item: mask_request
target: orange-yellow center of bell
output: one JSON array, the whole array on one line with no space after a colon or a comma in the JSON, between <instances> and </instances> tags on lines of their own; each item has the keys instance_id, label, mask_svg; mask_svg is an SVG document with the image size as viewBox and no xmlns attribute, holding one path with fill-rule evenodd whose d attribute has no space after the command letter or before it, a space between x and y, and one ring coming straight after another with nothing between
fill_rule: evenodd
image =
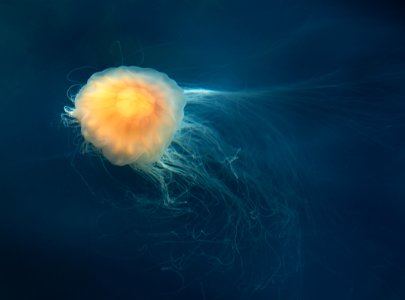
<instances>
[{"instance_id":1,"label":"orange-yellow center of bell","mask_svg":"<svg viewBox=\"0 0 405 300\"><path fill-rule=\"evenodd\" d=\"M155 98L147 91L141 88L130 87L123 90L118 93L116 97L116 107L118 111L122 116L127 117L133 117L142 118L150 116L154 112Z\"/></svg>"}]
</instances>

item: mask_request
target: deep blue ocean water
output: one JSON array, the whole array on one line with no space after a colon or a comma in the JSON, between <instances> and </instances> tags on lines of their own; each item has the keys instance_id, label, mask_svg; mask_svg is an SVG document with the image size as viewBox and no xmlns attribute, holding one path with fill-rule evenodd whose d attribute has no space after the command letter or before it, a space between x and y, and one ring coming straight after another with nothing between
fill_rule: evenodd
<instances>
[{"instance_id":1,"label":"deep blue ocean water","mask_svg":"<svg viewBox=\"0 0 405 300\"><path fill-rule=\"evenodd\" d=\"M400 1L286 1L170 0L100 1L0 0L1 117L0 226L0 299L348 299L405 299L405 11ZM264 176L256 179L259 186L273 185L279 197L288 199L295 226L282 226L267 220L262 226L272 234L264 241L253 241L263 233L246 230L253 237L241 239L238 249L232 248L230 258L222 253L232 238L221 231L228 217L236 214L236 207L224 212L219 204L212 213L214 223L204 224L204 213L174 217L169 210L137 209L126 196L129 192L148 196L158 193L133 170L111 166L99 157L80 153L81 140L77 130L63 126L60 116L65 105L71 105L66 93L73 84L84 84L92 73L121 65L132 65L153 68L166 73L181 86L237 91L272 91L278 98L261 99L263 107L248 123L222 124L225 138L236 143L237 132L247 131L242 142L250 145L251 155ZM213 244L200 247L194 235L179 237L191 223L194 228L204 227L218 237ZM269 128L258 127L260 117L268 120ZM203 200L204 191L196 191L193 196Z\"/></svg>"}]
</instances>

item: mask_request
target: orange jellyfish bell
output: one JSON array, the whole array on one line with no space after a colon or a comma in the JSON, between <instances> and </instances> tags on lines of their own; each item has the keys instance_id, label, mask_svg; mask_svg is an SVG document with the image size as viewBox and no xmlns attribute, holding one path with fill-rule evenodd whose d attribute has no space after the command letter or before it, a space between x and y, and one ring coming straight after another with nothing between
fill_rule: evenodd
<instances>
[{"instance_id":1,"label":"orange jellyfish bell","mask_svg":"<svg viewBox=\"0 0 405 300\"><path fill-rule=\"evenodd\" d=\"M80 123L82 134L86 141L97 147L112 164L120 166L131 164L139 167L157 162L171 142L174 134L182 121L185 102L182 89L171 79L165 74L152 69L135 67L122 66L115 68L110 68L92 75L74 98L74 108L65 111Z\"/></svg>"}]
</instances>

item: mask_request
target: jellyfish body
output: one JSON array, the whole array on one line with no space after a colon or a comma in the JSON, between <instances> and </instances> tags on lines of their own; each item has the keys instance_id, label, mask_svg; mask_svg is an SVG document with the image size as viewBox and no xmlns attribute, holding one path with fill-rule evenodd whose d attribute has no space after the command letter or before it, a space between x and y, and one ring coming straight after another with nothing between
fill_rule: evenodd
<instances>
[{"instance_id":1,"label":"jellyfish body","mask_svg":"<svg viewBox=\"0 0 405 300\"><path fill-rule=\"evenodd\" d=\"M113 164L120 166L131 164L139 167L158 161L170 143L175 132L183 118L183 110L185 103L182 89L166 75L152 69L122 66L117 68L110 68L104 71L93 74L85 85L81 89L74 99L75 109L67 111L69 115L80 123L82 134L85 140L100 150L105 157Z\"/></svg>"}]
</instances>

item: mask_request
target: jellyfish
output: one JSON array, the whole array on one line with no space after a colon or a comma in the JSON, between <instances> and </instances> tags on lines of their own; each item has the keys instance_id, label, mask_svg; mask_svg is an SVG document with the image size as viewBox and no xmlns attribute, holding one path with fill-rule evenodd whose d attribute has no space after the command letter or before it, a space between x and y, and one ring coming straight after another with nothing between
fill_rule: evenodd
<instances>
[{"instance_id":1,"label":"jellyfish","mask_svg":"<svg viewBox=\"0 0 405 300\"><path fill-rule=\"evenodd\" d=\"M181 87L165 74L153 69L130 66L119 66L93 74L71 99L75 107L65 107L64 121L66 125L77 124L84 141L84 152L96 153L115 168L130 168L135 171L133 181L139 180L138 174L152 185L159 193L147 196L139 192L138 187L126 188L125 195L138 209L132 209L135 231L139 233L137 239L155 247L161 246L168 255L166 269L187 272L188 267L203 257L212 270L217 270L221 275L225 270L242 274L240 280L253 282L250 286L253 290L262 289L278 277L283 278L281 270L287 271L286 265L298 262L290 257L298 257L299 248L294 246L298 217L292 203L295 199L294 193L281 178L287 176L278 171L278 162L291 160L285 138L274 126L275 119L265 111L270 99L268 92L253 91L226 91L194 87ZM251 260L259 253L266 253L265 259L250 267ZM143 223L149 223L149 232L142 232ZM272 147L271 156L268 148L269 140ZM272 110L276 112L277 108L273 102Z\"/></svg>"}]
</instances>

